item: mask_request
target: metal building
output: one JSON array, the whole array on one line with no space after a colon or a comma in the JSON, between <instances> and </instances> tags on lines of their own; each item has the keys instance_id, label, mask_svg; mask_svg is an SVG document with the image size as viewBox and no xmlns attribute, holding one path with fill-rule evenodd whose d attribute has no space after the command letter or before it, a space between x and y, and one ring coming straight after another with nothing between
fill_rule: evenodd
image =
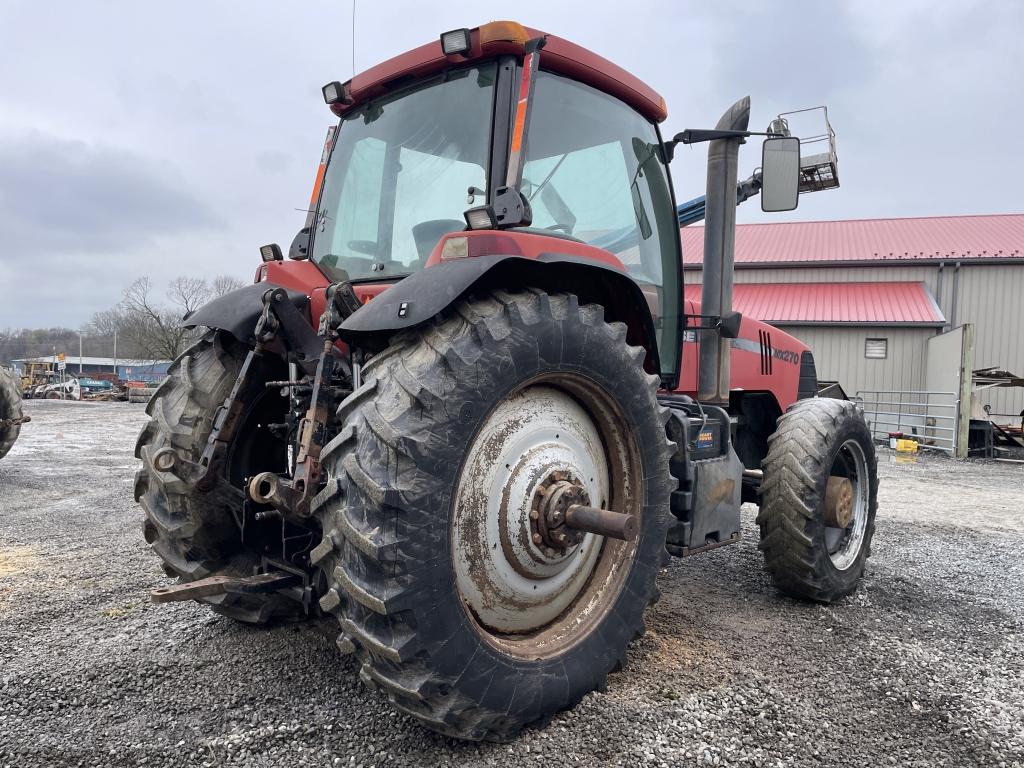
<instances>
[{"instance_id":1,"label":"metal building","mask_svg":"<svg viewBox=\"0 0 1024 768\"><path fill-rule=\"evenodd\" d=\"M137 360L118 358L66 355L66 371L72 375L95 376L101 374L115 374L119 379L152 382L158 382L165 378L172 361L162 360ZM55 354L43 357L17 359L10 361L16 370L23 371L28 364L50 364L56 369L57 361Z\"/></svg>"},{"instance_id":2,"label":"metal building","mask_svg":"<svg viewBox=\"0 0 1024 768\"><path fill-rule=\"evenodd\" d=\"M929 348L938 334L969 324L973 329L967 369L998 367L1024 376L1024 214L993 215L738 225L736 237L735 309L770 322L811 345L820 379L838 380L850 394L867 390L925 390L929 388ZM700 227L683 227L684 280L688 297L699 299L703 232ZM992 412L1019 421L1024 405L1024 388L988 389L983 395Z\"/></svg>"}]
</instances>

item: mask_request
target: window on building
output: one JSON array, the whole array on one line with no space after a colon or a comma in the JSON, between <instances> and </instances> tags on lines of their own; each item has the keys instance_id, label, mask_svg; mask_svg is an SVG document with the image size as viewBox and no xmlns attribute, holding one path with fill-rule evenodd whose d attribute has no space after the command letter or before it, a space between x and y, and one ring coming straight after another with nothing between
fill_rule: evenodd
<instances>
[{"instance_id":1,"label":"window on building","mask_svg":"<svg viewBox=\"0 0 1024 768\"><path fill-rule=\"evenodd\" d=\"M887 359L887 338L867 338L865 341L865 358L872 359Z\"/></svg>"}]
</instances>

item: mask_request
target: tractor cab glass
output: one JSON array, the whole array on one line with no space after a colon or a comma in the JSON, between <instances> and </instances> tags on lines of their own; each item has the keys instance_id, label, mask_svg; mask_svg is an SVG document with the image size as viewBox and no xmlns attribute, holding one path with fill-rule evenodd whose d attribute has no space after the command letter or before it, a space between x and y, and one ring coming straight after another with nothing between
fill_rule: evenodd
<instances>
[{"instance_id":1,"label":"tractor cab glass","mask_svg":"<svg viewBox=\"0 0 1024 768\"><path fill-rule=\"evenodd\" d=\"M571 237L614 253L643 292L651 309L657 334L662 373L671 377L677 372L680 294L680 253L678 224L658 132L654 125L626 104L598 90L566 78L542 71L538 74L532 101L521 193L530 201L533 213L532 228Z\"/></svg>"},{"instance_id":2,"label":"tractor cab glass","mask_svg":"<svg viewBox=\"0 0 1024 768\"><path fill-rule=\"evenodd\" d=\"M402 278L423 267L433 247L444 233L465 229L462 213L467 206L468 187L487 189L486 169L489 157L493 95L496 64L492 62L471 68L451 71L406 91L370 103L344 116L327 169L312 234L312 258L330 279Z\"/></svg>"}]
</instances>

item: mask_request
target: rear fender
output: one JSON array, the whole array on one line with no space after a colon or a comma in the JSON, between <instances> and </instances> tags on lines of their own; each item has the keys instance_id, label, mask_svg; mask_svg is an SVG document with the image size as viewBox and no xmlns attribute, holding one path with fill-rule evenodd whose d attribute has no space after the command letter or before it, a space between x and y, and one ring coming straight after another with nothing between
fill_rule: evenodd
<instances>
[{"instance_id":1,"label":"rear fender","mask_svg":"<svg viewBox=\"0 0 1024 768\"><path fill-rule=\"evenodd\" d=\"M493 290L533 287L553 292L568 292L577 295L581 303L595 303L604 306L606 321L624 323L627 327L627 342L646 349L645 369L656 374L660 369L654 324L650 309L641 289L624 270L608 263L570 254L541 253L535 256L503 255L483 255L440 262L402 280L352 314L341 327L341 337L346 342L372 351L382 349L394 333L422 325L470 295L480 295Z\"/></svg>"},{"instance_id":2,"label":"rear fender","mask_svg":"<svg viewBox=\"0 0 1024 768\"><path fill-rule=\"evenodd\" d=\"M264 282L259 282L229 292L207 303L186 317L185 327L193 327L202 326L225 331L244 344L255 347L256 341L254 334L256 324L263 309L263 294L280 286ZM295 307L308 318L309 297L304 293L286 289L287 295Z\"/></svg>"}]
</instances>

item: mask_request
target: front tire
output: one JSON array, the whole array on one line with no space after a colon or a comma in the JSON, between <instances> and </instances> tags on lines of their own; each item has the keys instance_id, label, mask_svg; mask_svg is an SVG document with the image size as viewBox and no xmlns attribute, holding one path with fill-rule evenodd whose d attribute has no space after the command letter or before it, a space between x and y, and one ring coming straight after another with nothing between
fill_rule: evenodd
<instances>
[{"instance_id":1,"label":"front tire","mask_svg":"<svg viewBox=\"0 0 1024 768\"><path fill-rule=\"evenodd\" d=\"M769 437L769 450L762 466L764 472L758 521L766 567L777 587L792 596L830 604L854 592L862 576L870 550L877 505L877 463L872 437L864 418L852 402L827 398L813 398L798 401L779 419L775 433Z\"/></svg>"},{"instance_id":2,"label":"front tire","mask_svg":"<svg viewBox=\"0 0 1024 768\"><path fill-rule=\"evenodd\" d=\"M437 324L406 332L365 368L366 383L339 407L340 434L323 452L331 480L315 504L326 536L312 554L328 576L330 588L320 604L341 622L340 648L359 654L362 681L384 692L396 707L445 735L468 739L508 740L525 725L541 722L603 685L607 674L621 664L628 643L643 630L643 611L657 598L656 575L664 560L672 483L663 411L656 402L657 378L643 371L644 350L627 345L625 325L605 323L601 306L579 306L574 295L526 291L464 302ZM596 505L637 516L640 532L631 544L590 534L563 549L535 543L530 521L531 503L542 484L573 480Z\"/></svg>"}]
</instances>

